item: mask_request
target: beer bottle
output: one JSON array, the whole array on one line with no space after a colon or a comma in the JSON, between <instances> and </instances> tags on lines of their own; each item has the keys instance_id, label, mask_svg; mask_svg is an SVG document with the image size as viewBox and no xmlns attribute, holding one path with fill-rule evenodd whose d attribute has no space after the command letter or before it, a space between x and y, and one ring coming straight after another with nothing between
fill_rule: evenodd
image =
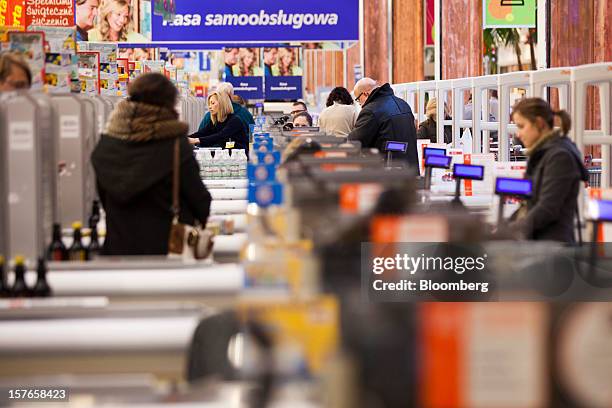
<instances>
[{"instance_id":1,"label":"beer bottle","mask_svg":"<svg viewBox=\"0 0 612 408\"><path fill-rule=\"evenodd\" d=\"M68 252L62 240L61 225L56 223L57 224L53 224L53 232L52 241L48 248L47 255L47 259L51 261L64 261L68 260Z\"/></svg>"},{"instance_id":2,"label":"beer bottle","mask_svg":"<svg viewBox=\"0 0 612 408\"><path fill-rule=\"evenodd\" d=\"M91 227L90 243L88 247L88 259L93 259L98 255L100 251L100 247L97 227L97 223L96 225L92 226Z\"/></svg>"},{"instance_id":3,"label":"beer bottle","mask_svg":"<svg viewBox=\"0 0 612 408\"><path fill-rule=\"evenodd\" d=\"M7 278L7 274L5 271L5 266L4 257L0 255L0 298L2 298L9 297L10 293L10 289L8 285Z\"/></svg>"},{"instance_id":4,"label":"beer bottle","mask_svg":"<svg viewBox=\"0 0 612 408\"><path fill-rule=\"evenodd\" d=\"M98 200L93 200L92 208L92 212L90 217L89 220L89 228L93 229L93 228L97 227L98 224L100 220L100 206Z\"/></svg>"},{"instance_id":5,"label":"beer bottle","mask_svg":"<svg viewBox=\"0 0 612 408\"><path fill-rule=\"evenodd\" d=\"M79 222L75 222L72 224L73 232L73 242L68 251L70 261L86 261L88 258L87 253L87 249L83 246L82 241L82 231L81 233L82 224Z\"/></svg>"},{"instance_id":6,"label":"beer bottle","mask_svg":"<svg viewBox=\"0 0 612 408\"><path fill-rule=\"evenodd\" d=\"M44 258L38 258L37 271L37 280L32 292L33 297L47 297L51 296L52 291L48 283L46 278L47 272L47 266Z\"/></svg>"},{"instance_id":7,"label":"beer bottle","mask_svg":"<svg viewBox=\"0 0 612 408\"><path fill-rule=\"evenodd\" d=\"M30 291L25 281L25 275L26 269L25 264L25 260L23 256L19 255L15 257L15 267L14 271L15 275L15 280L11 290L11 297L25 297L30 295Z\"/></svg>"}]
</instances>

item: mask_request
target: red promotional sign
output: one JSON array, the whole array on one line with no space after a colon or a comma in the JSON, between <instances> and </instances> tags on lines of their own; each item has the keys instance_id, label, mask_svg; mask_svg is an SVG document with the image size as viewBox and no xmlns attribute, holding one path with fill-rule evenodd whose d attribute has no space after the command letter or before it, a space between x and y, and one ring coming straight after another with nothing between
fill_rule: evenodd
<instances>
[{"instance_id":1,"label":"red promotional sign","mask_svg":"<svg viewBox=\"0 0 612 408\"><path fill-rule=\"evenodd\" d=\"M24 0L0 0L0 26L13 27L21 27L25 26Z\"/></svg>"},{"instance_id":2,"label":"red promotional sign","mask_svg":"<svg viewBox=\"0 0 612 408\"><path fill-rule=\"evenodd\" d=\"M25 0L26 6L26 28L32 25L37 26L74 27L74 13L73 0Z\"/></svg>"},{"instance_id":3,"label":"red promotional sign","mask_svg":"<svg viewBox=\"0 0 612 408\"><path fill-rule=\"evenodd\" d=\"M431 46L435 45L434 39L435 21L435 13L434 0L427 0L426 7L426 45Z\"/></svg>"}]
</instances>

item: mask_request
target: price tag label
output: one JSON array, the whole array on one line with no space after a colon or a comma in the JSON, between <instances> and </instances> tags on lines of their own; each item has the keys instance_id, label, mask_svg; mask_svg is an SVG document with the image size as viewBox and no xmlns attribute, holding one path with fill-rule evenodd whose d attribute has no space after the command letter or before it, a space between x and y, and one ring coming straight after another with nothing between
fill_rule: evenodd
<instances>
[{"instance_id":1,"label":"price tag label","mask_svg":"<svg viewBox=\"0 0 612 408\"><path fill-rule=\"evenodd\" d=\"M11 122L9 125L9 150L16 151L31 151L34 147L34 126L32 122Z\"/></svg>"},{"instance_id":2,"label":"price tag label","mask_svg":"<svg viewBox=\"0 0 612 408\"><path fill-rule=\"evenodd\" d=\"M226 141L225 148L228 149L233 149L235 145L235 142L231 141L227 142Z\"/></svg>"}]
</instances>

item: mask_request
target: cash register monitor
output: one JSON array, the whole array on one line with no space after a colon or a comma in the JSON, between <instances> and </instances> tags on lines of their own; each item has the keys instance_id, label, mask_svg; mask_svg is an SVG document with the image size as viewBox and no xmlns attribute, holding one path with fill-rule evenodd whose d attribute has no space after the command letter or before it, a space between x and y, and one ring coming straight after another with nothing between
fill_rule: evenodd
<instances>
[{"instance_id":1,"label":"cash register monitor","mask_svg":"<svg viewBox=\"0 0 612 408\"><path fill-rule=\"evenodd\" d=\"M496 178L496 187L495 192L497 195L512 196L516 197L525 198L531 197L532 193L532 181L527 179L501 178Z\"/></svg>"}]
</instances>

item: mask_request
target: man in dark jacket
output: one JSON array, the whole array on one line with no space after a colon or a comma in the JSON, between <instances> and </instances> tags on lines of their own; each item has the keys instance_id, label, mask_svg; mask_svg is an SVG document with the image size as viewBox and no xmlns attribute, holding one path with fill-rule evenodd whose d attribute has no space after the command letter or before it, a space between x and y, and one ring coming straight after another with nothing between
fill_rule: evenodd
<instances>
[{"instance_id":1,"label":"man in dark jacket","mask_svg":"<svg viewBox=\"0 0 612 408\"><path fill-rule=\"evenodd\" d=\"M359 140L364 148L377 148L385 154L385 145L387 141L408 142L407 152L402 154L396 153L392 154L394 158L404 158L413 168L418 168L415 121L410 106L403 100L395 96L393 91L388 83L376 88L376 81L369 78L364 78L357 82L354 88L354 93L362 108L353 130L348 136L349 140Z\"/></svg>"}]
</instances>

